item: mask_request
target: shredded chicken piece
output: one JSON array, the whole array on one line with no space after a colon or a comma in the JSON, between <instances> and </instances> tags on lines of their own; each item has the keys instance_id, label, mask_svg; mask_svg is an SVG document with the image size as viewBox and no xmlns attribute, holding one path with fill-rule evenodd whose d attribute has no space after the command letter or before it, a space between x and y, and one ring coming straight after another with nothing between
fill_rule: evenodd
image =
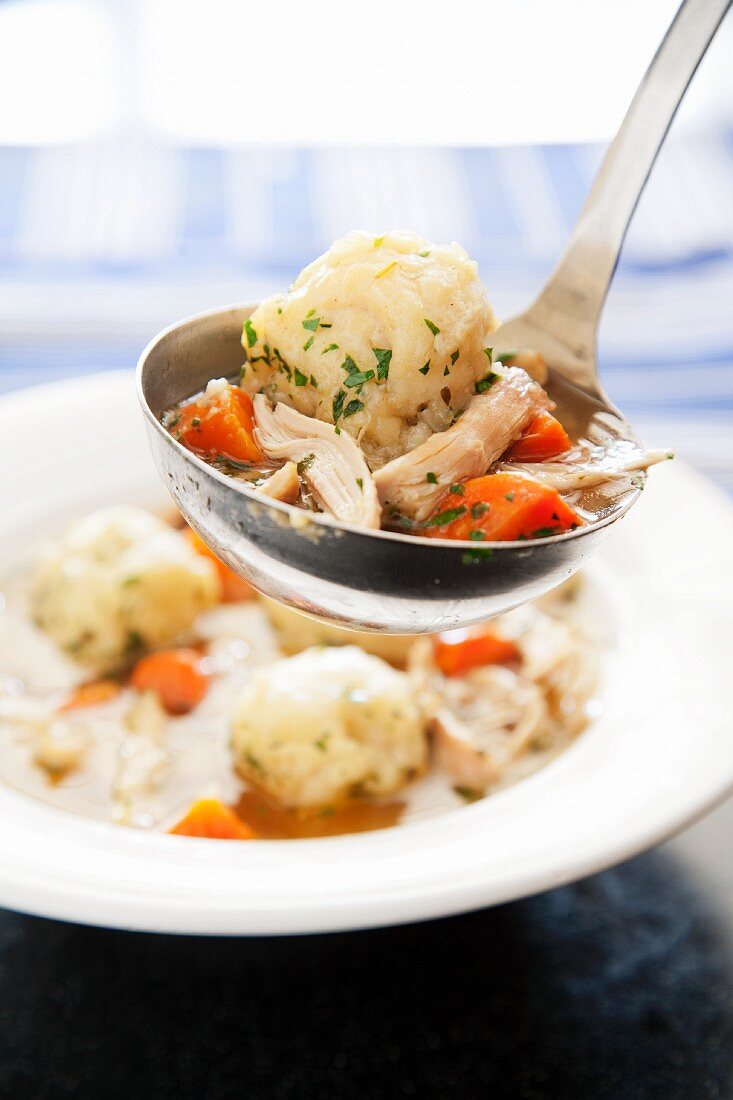
<instances>
[{"instance_id":1,"label":"shredded chicken piece","mask_svg":"<svg viewBox=\"0 0 733 1100\"><path fill-rule=\"evenodd\" d=\"M522 433L536 415L542 410L551 407L551 402L539 385L520 368L513 367L499 374L489 393L474 396L460 419L448 430L435 434L415 449L390 462L375 473L374 478L381 503L416 521L425 520L432 514L451 484L484 474L489 468Z\"/></svg>"},{"instance_id":2,"label":"shredded chicken piece","mask_svg":"<svg viewBox=\"0 0 733 1100\"><path fill-rule=\"evenodd\" d=\"M280 402L272 408L264 396L258 393L254 398L255 420L255 438L262 451L271 459L285 459L298 463L299 472L307 482L321 507L340 521L371 528L380 528L380 508L375 484L360 448L346 432L338 434L332 425L304 415Z\"/></svg>"},{"instance_id":3,"label":"shredded chicken piece","mask_svg":"<svg viewBox=\"0 0 733 1100\"><path fill-rule=\"evenodd\" d=\"M119 749L116 769L112 784L113 817L116 821L126 824L143 824L148 814L146 808L149 797L157 792L167 777L170 765L170 755L165 746L167 719L156 692L143 692L132 705L125 718L127 733Z\"/></svg>"},{"instance_id":4,"label":"shredded chicken piece","mask_svg":"<svg viewBox=\"0 0 733 1100\"><path fill-rule=\"evenodd\" d=\"M636 448L620 455L614 447L604 454L603 448L597 448L590 461L575 461L571 458L561 462L529 463L502 463L497 466L497 472L508 472L524 474L554 488L561 493L588 488L648 469L652 465L672 459L673 451L660 449L642 450Z\"/></svg>"},{"instance_id":5,"label":"shredded chicken piece","mask_svg":"<svg viewBox=\"0 0 733 1100\"><path fill-rule=\"evenodd\" d=\"M282 467L275 472L261 484L255 487L258 492L273 499L288 503L293 503L298 499L300 484L296 463L288 460Z\"/></svg>"}]
</instances>

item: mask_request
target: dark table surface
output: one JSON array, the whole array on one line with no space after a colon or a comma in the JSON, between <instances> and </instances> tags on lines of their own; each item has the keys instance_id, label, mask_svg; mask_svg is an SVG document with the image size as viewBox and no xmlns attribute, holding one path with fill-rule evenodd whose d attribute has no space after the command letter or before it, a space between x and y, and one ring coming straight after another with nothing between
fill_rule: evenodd
<instances>
[{"instance_id":1,"label":"dark table surface","mask_svg":"<svg viewBox=\"0 0 733 1100\"><path fill-rule=\"evenodd\" d=\"M733 802L663 848L571 886L500 907L444 920L389 929L305 938L204 939L100 930L0 912L0 1096L20 1100L73 1097L77 1100L267 1098L339 1098L443 1097L540 1098L727 1098L733 1095L733 871L728 854L733 827Z\"/></svg>"}]
</instances>

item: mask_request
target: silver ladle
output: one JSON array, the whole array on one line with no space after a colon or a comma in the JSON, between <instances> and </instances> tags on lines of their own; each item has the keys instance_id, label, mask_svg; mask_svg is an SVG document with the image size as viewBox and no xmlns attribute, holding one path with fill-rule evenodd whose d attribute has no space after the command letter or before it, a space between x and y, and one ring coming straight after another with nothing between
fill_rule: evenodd
<instances>
[{"instance_id":1,"label":"silver ladle","mask_svg":"<svg viewBox=\"0 0 733 1100\"><path fill-rule=\"evenodd\" d=\"M257 306L244 305L210 311L179 322L159 334L142 353L137 370L138 389L157 469L185 518L227 564L265 594L306 612L360 629L401 633L417 633L468 625L509 610L548 591L574 573L601 545L612 527L638 499L640 481L613 501L597 521L564 535L526 542L470 543L347 527L326 516L267 499L207 464L176 441L159 420L166 409L200 391L212 377L237 377L242 360L241 337L243 323ZM596 367L597 326L629 222L683 95L732 0L685 0L658 50L607 153L560 262L536 301L523 313L503 324L492 337L496 353L524 347L541 353L550 367L548 389L570 434L601 444L619 440L640 444L635 431L605 395Z\"/></svg>"}]
</instances>

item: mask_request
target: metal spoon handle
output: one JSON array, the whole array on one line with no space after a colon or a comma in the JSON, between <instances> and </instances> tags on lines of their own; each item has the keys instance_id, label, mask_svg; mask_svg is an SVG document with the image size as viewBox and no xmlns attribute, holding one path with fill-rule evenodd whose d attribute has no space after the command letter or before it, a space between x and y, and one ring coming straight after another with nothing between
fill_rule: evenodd
<instances>
[{"instance_id":1,"label":"metal spoon handle","mask_svg":"<svg viewBox=\"0 0 733 1100\"><path fill-rule=\"evenodd\" d=\"M684 0L654 57L609 148L560 261L545 288L529 311L534 322L566 344L576 362L575 378L592 386L595 381L595 342L599 318L631 217L678 107L699 64L730 5L732 0Z\"/></svg>"}]
</instances>

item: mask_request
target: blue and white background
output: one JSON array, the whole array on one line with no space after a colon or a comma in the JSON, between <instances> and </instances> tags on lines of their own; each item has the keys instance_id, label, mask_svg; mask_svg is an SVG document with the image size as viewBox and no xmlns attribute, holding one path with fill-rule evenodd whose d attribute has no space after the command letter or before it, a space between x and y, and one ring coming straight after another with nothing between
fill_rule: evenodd
<instances>
[{"instance_id":1,"label":"blue and white background","mask_svg":"<svg viewBox=\"0 0 733 1100\"><path fill-rule=\"evenodd\" d=\"M601 156L676 5L663 0L636 4L622 0L494 0L389 4L379 0L358 11L330 1L262 6L232 0L0 0L0 391L87 372L133 366L141 347L163 325L199 309L261 296L285 285L303 265L349 228L409 227L435 240L459 240L477 260L499 316L528 303L556 261ZM678 453L733 491L733 74L730 64L733 27L725 25L695 81L635 218L604 317L599 356L610 393L655 445L675 447Z\"/></svg>"}]
</instances>

